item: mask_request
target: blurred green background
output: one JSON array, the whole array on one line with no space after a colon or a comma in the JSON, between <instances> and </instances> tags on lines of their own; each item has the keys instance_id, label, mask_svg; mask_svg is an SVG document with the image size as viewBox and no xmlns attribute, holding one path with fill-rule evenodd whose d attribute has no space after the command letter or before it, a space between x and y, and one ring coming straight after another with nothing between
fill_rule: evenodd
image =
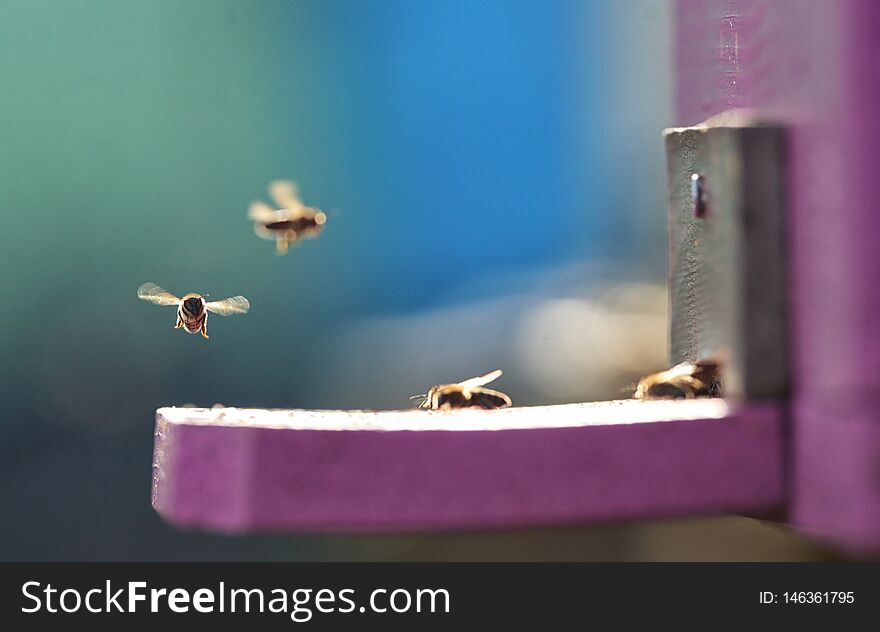
<instances>
[{"instance_id":1,"label":"blurred green background","mask_svg":"<svg viewBox=\"0 0 880 632\"><path fill-rule=\"evenodd\" d=\"M750 523L742 530L712 521L472 535L376 537L222 537L180 532L162 523L149 506L153 411L165 405L349 408L401 408L430 385L504 368L501 387L520 405L622 397L639 376L665 363L666 298L663 166L659 131L669 123L670 7L658 0L604 2L237 1L6 0L0 12L0 320L0 495L0 560L443 559L661 559L708 553L713 557L811 555L806 546ZM325 234L280 258L252 233L245 209L277 177L297 180L305 203L328 212ZM253 303L249 316L210 319L210 342L172 330L174 311L136 301L135 288L150 280L178 293L245 294Z\"/></svg>"}]
</instances>

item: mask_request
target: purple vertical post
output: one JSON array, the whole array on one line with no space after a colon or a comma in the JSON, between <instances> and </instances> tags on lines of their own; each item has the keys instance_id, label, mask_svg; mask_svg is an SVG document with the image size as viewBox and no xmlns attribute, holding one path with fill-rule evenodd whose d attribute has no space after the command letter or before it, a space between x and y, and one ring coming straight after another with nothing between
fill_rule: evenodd
<instances>
[{"instance_id":1,"label":"purple vertical post","mask_svg":"<svg viewBox=\"0 0 880 632\"><path fill-rule=\"evenodd\" d=\"M790 518L795 524L853 550L880 550L880 64L880 3L873 0L677 0L675 11L675 56L677 125L691 125L731 107L754 108L790 127L789 262L793 388L791 405Z\"/></svg>"}]
</instances>

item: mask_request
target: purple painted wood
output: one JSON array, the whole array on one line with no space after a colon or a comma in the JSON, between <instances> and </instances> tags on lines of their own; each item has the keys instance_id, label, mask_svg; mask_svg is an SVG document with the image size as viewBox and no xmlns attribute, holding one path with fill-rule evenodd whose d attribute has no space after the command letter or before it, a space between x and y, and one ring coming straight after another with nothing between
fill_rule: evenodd
<instances>
[{"instance_id":1,"label":"purple painted wood","mask_svg":"<svg viewBox=\"0 0 880 632\"><path fill-rule=\"evenodd\" d=\"M791 520L844 546L862 550L880 548L880 246L880 53L880 2L870 0L676 0L676 102L680 126L692 124L732 107L756 108L791 126L790 169L790 258L794 392L792 405L793 457L790 496Z\"/></svg>"},{"instance_id":2,"label":"purple painted wood","mask_svg":"<svg viewBox=\"0 0 880 632\"><path fill-rule=\"evenodd\" d=\"M164 518L177 525L230 532L293 530L410 530L543 525L702 513L757 512L779 507L783 499L779 408L770 404L731 410L724 400L638 402L626 401L485 411L425 412L278 411L166 408L158 410L152 503Z\"/></svg>"}]
</instances>

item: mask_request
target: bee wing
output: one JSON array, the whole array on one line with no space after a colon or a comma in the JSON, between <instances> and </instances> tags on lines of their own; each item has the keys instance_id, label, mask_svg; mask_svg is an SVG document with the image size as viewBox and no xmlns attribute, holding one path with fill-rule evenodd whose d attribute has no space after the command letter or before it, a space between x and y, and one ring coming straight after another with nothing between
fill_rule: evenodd
<instances>
[{"instance_id":1,"label":"bee wing","mask_svg":"<svg viewBox=\"0 0 880 632\"><path fill-rule=\"evenodd\" d=\"M482 386L493 381L498 378L503 374L503 371L499 369L482 376L469 379L458 384L464 389L470 389Z\"/></svg>"},{"instance_id":2,"label":"bee wing","mask_svg":"<svg viewBox=\"0 0 880 632\"><path fill-rule=\"evenodd\" d=\"M178 305L181 299L155 284L147 282L141 285L137 291L138 298L156 304L165 306Z\"/></svg>"},{"instance_id":3,"label":"bee wing","mask_svg":"<svg viewBox=\"0 0 880 632\"><path fill-rule=\"evenodd\" d=\"M275 210L264 202L258 201L254 201L249 207L248 214L248 218L255 222L264 223L271 223L277 219Z\"/></svg>"},{"instance_id":4,"label":"bee wing","mask_svg":"<svg viewBox=\"0 0 880 632\"><path fill-rule=\"evenodd\" d=\"M495 397L502 401L506 407L512 406L512 401L510 397L506 394L502 392L496 390L490 389L482 389L481 393Z\"/></svg>"},{"instance_id":5,"label":"bee wing","mask_svg":"<svg viewBox=\"0 0 880 632\"><path fill-rule=\"evenodd\" d=\"M270 230L266 229L264 225L261 222L255 221L253 227L255 234L260 238L268 240L273 240L277 238Z\"/></svg>"},{"instance_id":6,"label":"bee wing","mask_svg":"<svg viewBox=\"0 0 880 632\"><path fill-rule=\"evenodd\" d=\"M269 193L272 198L280 208L291 210L296 210L303 206L299 196L297 187L293 182L284 180L277 180L270 183L268 188Z\"/></svg>"},{"instance_id":7,"label":"bee wing","mask_svg":"<svg viewBox=\"0 0 880 632\"><path fill-rule=\"evenodd\" d=\"M221 315L227 316L235 314L243 314L248 312L250 308L250 303L244 296L234 296L219 301L207 302L205 306L208 311Z\"/></svg>"}]
</instances>

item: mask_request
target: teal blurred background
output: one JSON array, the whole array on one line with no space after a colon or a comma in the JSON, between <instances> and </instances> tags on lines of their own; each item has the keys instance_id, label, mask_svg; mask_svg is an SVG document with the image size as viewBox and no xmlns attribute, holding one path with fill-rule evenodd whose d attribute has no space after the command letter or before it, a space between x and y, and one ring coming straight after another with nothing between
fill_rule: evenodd
<instances>
[{"instance_id":1,"label":"teal blurred background","mask_svg":"<svg viewBox=\"0 0 880 632\"><path fill-rule=\"evenodd\" d=\"M349 408L400 408L433 383L460 380L502 366L501 387L520 405L621 397L632 380L665 362L664 190L660 130L669 123L669 9L665 2L411 1L5 1L0 12L0 392L1 560L466 558L492 538L496 557L544 556L626 558L643 531L595 529L566 552L532 536L376 537L222 537L180 532L162 523L149 506L153 411L165 405ZM279 257L252 233L245 209L277 177L297 180L305 203L328 212L325 234ZM174 311L136 301L135 288L150 280L178 293L245 294L253 305L247 317L210 319L210 342L172 330Z\"/></svg>"}]
</instances>

